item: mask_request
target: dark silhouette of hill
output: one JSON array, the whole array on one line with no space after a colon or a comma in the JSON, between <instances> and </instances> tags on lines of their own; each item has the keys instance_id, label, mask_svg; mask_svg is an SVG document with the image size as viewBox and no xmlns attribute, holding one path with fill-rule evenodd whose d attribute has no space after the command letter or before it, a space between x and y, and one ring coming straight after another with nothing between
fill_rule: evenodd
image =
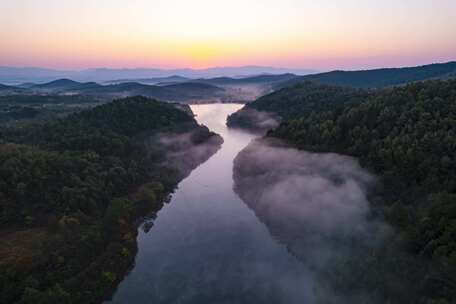
<instances>
[{"instance_id":1,"label":"dark silhouette of hill","mask_svg":"<svg viewBox=\"0 0 456 304\"><path fill-rule=\"evenodd\" d=\"M148 85L135 82L127 82L107 85L103 85L93 82L82 83L68 79L61 79L41 84L28 84L29 88L12 86L0 85L0 91L4 95L12 95L16 94L29 95L47 95L51 94L64 95L80 95L93 96L99 98L126 97L142 95L142 96L171 101L189 101L197 98L206 99L210 99L216 97L222 97L224 89L209 84L188 82L161 86L153 85Z\"/></svg>"},{"instance_id":2,"label":"dark silhouette of hill","mask_svg":"<svg viewBox=\"0 0 456 304\"><path fill-rule=\"evenodd\" d=\"M18 83L31 82L41 83L63 78L71 79L83 82L89 81L102 82L112 81L117 79L126 80L121 82L126 82L157 78L168 77L176 75L191 79L221 77L231 77L267 74L278 74L291 73L299 75L304 75L317 72L313 70L281 68L254 66L232 67L218 67L203 69L190 69L186 68L166 70L168 69L146 68L120 69L100 68L87 69L82 71L62 70L55 70L39 68L28 68L4 67L0 66L0 82L14 84ZM143 83L154 84L150 82Z\"/></svg>"},{"instance_id":3,"label":"dark silhouette of hill","mask_svg":"<svg viewBox=\"0 0 456 304\"><path fill-rule=\"evenodd\" d=\"M42 89L47 90L53 90L68 89L79 85L82 83L67 79L59 79L57 80L41 84L37 84L31 87L34 89L38 89L38 90Z\"/></svg>"},{"instance_id":4,"label":"dark silhouette of hill","mask_svg":"<svg viewBox=\"0 0 456 304\"><path fill-rule=\"evenodd\" d=\"M169 101L179 101L183 102L200 100L208 101L212 99L223 99L225 90L222 88L209 84L193 82L187 82L160 86L154 85L150 85L134 82L129 82L106 85L102 85L94 82L89 82L83 83L67 79L60 79L48 83L31 85L29 89L3 85L0 90L4 95L15 95L15 93L23 95L35 96L42 95L81 95L95 97L98 99L108 99L118 97L142 96Z\"/></svg>"},{"instance_id":5,"label":"dark silhouette of hill","mask_svg":"<svg viewBox=\"0 0 456 304\"><path fill-rule=\"evenodd\" d=\"M1 84L0 85L0 90L12 89L11 88L13 87L5 85Z\"/></svg>"},{"instance_id":6,"label":"dark silhouette of hill","mask_svg":"<svg viewBox=\"0 0 456 304\"><path fill-rule=\"evenodd\" d=\"M22 92L27 91L23 88L13 86L5 85L0 83L0 95L4 95L17 94L24 93Z\"/></svg>"},{"instance_id":7,"label":"dark silhouette of hill","mask_svg":"<svg viewBox=\"0 0 456 304\"><path fill-rule=\"evenodd\" d=\"M355 87L360 88L378 88L404 84L417 81L436 79L446 79L456 77L456 61L452 62L426 65L414 67L396 68L386 68L369 70L351 71L335 71L324 73L302 76L294 78L276 87L279 88L288 86L305 81L310 81L324 84Z\"/></svg>"},{"instance_id":8,"label":"dark silhouette of hill","mask_svg":"<svg viewBox=\"0 0 456 304\"><path fill-rule=\"evenodd\" d=\"M93 82L80 82L64 78L41 84L30 84L18 86L0 85L0 94L4 95L25 94L44 94L85 95L108 99L115 97L127 97L139 95L164 100L178 102L243 101L247 102L285 87L292 87L297 84L307 82L357 88L379 88L391 86L403 85L412 82L434 79L447 79L456 77L456 62L450 62L439 64L433 64L416 67L379 69L356 71L338 71L302 76L289 73L281 74L262 74L254 76L234 78L230 77L225 77L190 79L179 75L173 75L168 77L148 78L137 79L133 81L121 80L113 81L108 85L104 85Z\"/></svg>"},{"instance_id":9,"label":"dark silhouette of hill","mask_svg":"<svg viewBox=\"0 0 456 304\"><path fill-rule=\"evenodd\" d=\"M294 74L286 73L288 74L270 75L260 75L248 77L239 78L225 77L220 77L205 79L196 79L197 82L207 83L215 85L241 85L264 84L279 83L291 80L299 77Z\"/></svg>"},{"instance_id":10,"label":"dark silhouette of hill","mask_svg":"<svg viewBox=\"0 0 456 304\"><path fill-rule=\"evenodd\" d=\"M171 84L183 82L191 81L191 79L186 77L184 77L177 75L171 75L173 76L165 77L155 77L149 78L127 79L119 79L107 81L104 83L109 84L117 84L129 82L135 82L143 84L155 85L162 84Z\"/></svg>"},{"instance_id":11,"label":"dark silhouette of hill","mask_svg":"<svg viewBox=\"0 0 456 304\"><path fill-rule=\"evenodd\" d=\"M216 94L224 92L225 90L219 87L212 85L204 83L192 82L186 82L182 83L173 84L167 85L163 87L174 92L184 94L199 94L203 93L210 94Z\"/></svg>"}]
</instances>

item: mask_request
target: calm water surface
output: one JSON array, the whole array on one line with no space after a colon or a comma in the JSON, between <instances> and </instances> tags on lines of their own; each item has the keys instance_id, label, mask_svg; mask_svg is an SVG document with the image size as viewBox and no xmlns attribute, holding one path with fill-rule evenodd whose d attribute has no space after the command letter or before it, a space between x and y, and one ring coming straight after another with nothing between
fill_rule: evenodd
<instances>
[{"instance_id":1,"label":"calm water surface","mask_svg":"<svg viewBox=\"0 0 456 304\"><path fill-rule=\"evenodd\" d=\"M311 276L307 269L288 252L284 246L272 238L266 228L233 191L232 171L234 158L255 136L236 130L227 129L225 124L227 116L242 106L233 104L192 105L197 121L225 138L223 146L213 157L193 171L191 175L180 183L169 204L165 205L158 215L151 230L146 233L143 228L139 230L138 241L139 249L134 268L119 286L113 297L112 303L287 303L312 303L312 292Z\"/></svg>"}]
</instances>

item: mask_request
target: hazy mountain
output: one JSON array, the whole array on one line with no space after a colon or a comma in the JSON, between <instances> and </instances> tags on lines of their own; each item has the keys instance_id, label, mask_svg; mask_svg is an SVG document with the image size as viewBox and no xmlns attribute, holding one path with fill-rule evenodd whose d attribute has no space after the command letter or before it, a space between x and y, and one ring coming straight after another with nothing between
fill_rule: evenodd
<instances>
[{"instance_id":1,"label":"hazy mountain","mask_svg":"<svg viewBox=\"0 0 456 304\"><path fill-rule=\"evenodd\" d=\"M13 86L11 86L5 85L0 83L0 95L4 95L15 94L22 93L25 89Z\"/></svg>"},{"instance_id":2,"label":"hazy mountain","mask_svg":"<svg viewBox=\"0 0 456 304\"><path fill-rule=\"evenodd\" d=\"M86 95L90 95L110 97L110 96L121 97L134 96L139 95L169 101L187 102L194 101L204 101L225 100L226 97L224 89L212 85L192 82L174 84L165 86L147 85L134 82L111 85L101 86L93 88L84 89L72 92Z\"/></svg>"},{"instance_id":3,"label":"hazy mountain","mask_svg":"<svg viewBox=\"0 0 456 304\"><path fill-rule=\"evenodd\" d=\"M30 82L25 82L27 83L22 83L18 85L14 85L17 87L22 88L32 88L32 87L37 85L36 83Z\"/></svg>"},{"instance_id":4,"label":"hazy mountain","mask_svg":"<svg viewBox=\"0 0 456 304\"><path fill-rule=\"evenodd\" d=\"M255 76L238 78L228 77L220 77L204 79L198 79L194 81L197 82L214 85L224 88L233 99L237 99L241 101L251 101L272 91L283 83L298 77L294 74L286 73L288 74L268 75L259 75Z\"/></svg>"},{"instance_id":5,"label":"hazy mountain","mask_svg":"<svg viewBox=\"0 0 456 304\"><path fill-rule=\"evenodd\" d=\"M129 82L125 83L116 84L108 85L99 85L94 87L90 87L71 90L71 93L76 94L90 95L109 98L112 97L124 97L140 95L142 96L151 97L163 100L175 100L176 96L173 92L164 88L158 86L146 85L134 82Z\"/></svg>"},{"instance_id":6,"label":"hazy mountain","mask_svg":"<svg viewBox=\"0 0 456 304\"><path fill-rule=\"evenodd\" d=\"M61 79L42 84L36 85L31 88L31 91L36 92L48 93L75 94L102 96L110 97L117 96L130 96L139 95L164 99L169 99L170 97L174 97L174 93L166 89L156 86L146 85L134 82L129 82L107 85L101 85L94 82L89 82L83 83L67 79Z\"/></svg>"},{"instance_id":7,"label":"hazy mountain","mask_svg":"<svg viewBox=\"0 0 456 304\"><path fill-rule=\"evenodd\" d=\"M135 82L143 84L160 85L171 84L189 81L192 79L176 75L171 75L173 76L165 77L144 78L134 79L123 79L111 80L104 82L107 84L116 84L128 82Z\"/></svg>"},{"instance_id":8,"label":"hazy mountain","mask_svg":"<svg viewBox=\"0 0 456 304\"><path fill-rule=\"evenodd\" d=\"M288 86L304 81L311 81L325 84L356 87L361 88L377 88L395 85L399 85L411 82L433 79L446 79L456 77L456 62L449 62L447 63L433 64L415 67L397 68L388 68L368 70L352 71L335 71L324 73L303 76L295 78L276 87L277 88Z\"/></svg>"},{"instance_id":9,"label":"hazy mountain","mask_svg":"<svg viewBox=\"0 0 456 304\"><path fill-rule=\"evenodd\" d=\"M24 94L46 94L83 95L95 97L103 99L117 97L125 97L139 95L156 98L162 100L188 102L233 101L239 101L243 102L253 100L261 95L269 92L274 85L298 77L293 74L284 74L280 75L261 75L252 77L238 78L225 77L191 80L187 78L179 76L174 76L163 78L159 78L147 79L147 81L169 81L153 85L136 82L121 82L124 80L119 80L107 85L102 85L95 82L80 82L64 78L41 84L31 84L23 85L20 92ZM2 95L14 94L15 87L11 87Z\"/></svg>"},{"instance_id":10,"label":"hazy mountain","mask_svg":"<svg viewBox=\"0 0 456 304\"><path fill-rule=\"evenodd\" d=\"M312 70L302 69L294 69L254 66L245 66L243 67L219 67L204 69L156 69L152 68L120 69L99 68L95 69L89 69L78 71L62 71L49 69L35 68L0 67L0 82L10 84L18 84L26 82L34 82L41 83L64 78L69 78L78 81L84 82L89 81L104 82L119 79L136 81L139 79L145 79L169 77L178 75L179 77L192 78L234 77L264 74L278 74L291 73L299 75L304 75L316 72Z\"/></svg>"},{"instance_id":11,"label":"hazy mountain","mask_svg":"<svg viewBox=\"0 0 456 304\"><path fill-rule=\"evenodd\" d=\"M46 82L57 79L62 78L69 78L75 72L69 71L59 71L50 69L29 67L0 67L0 82L11 84L17 84L29 82Z\"/></svg>"},{"instance_id":12,"label":"hazy mountain","mask_svg":"<svg viewBox=\"0 0 456 304\"><path fill-rule=\"evenodd\" d=\"M278 83L291 80L297 77L295 74L287 73L286 74L270 75L259 75L255 76L238 78L228 77L220 77L205 79L198 79L195 81L206 83L217 85L238 85L259 84Z\"/></svg>"},{"instance_id":13,"label":"hazy mountain","mask_svg":"<svg viewBox=\"0 0 456 304\"><path fill-rule=\"evenodd\" d=\"M95 82L89 82L83 83L75 81L68 79L61 79L42 84L37 84L29 87L30 92L45 93L78 93L83 90L96 89L103 87Z\"/></svg>"},{"instance_id":14,"label":"hazy mountain","mask_svg":"<svg viewBox=\"0 0 456 304\"><path fill-rule=\"evenodd\" d=\"M11 88L13 87L5 85L1 84L0 85L0 90L12 89Z\"/></svg>"},{"instance_id":15,"label":"hazy mountain","mask_svg":"<svg viewBox=\"0 0 456 304\"><path fill-rule=\"evenodd\" d=\"M162 87L173 91L177 93L188 94L198 94L203 93L214 94L222 92L226 91L225 90L219 87L212 85L203 83L193 82L186 82L182 83L173 84L167 85Z\"/></svg>"},{"instance_id":16,"label":"hazy mountain","mask_svg":"<svg viewBox=\"0 0 456 304\"><path fill-rule=\"evenodd\" d=\"M151 78L168 77L177 75L182 77L191 78L203 78L226 77L241 77L264 74L280 74L291 73L299 75L306 75L310 73L315 73L316 71L304 69L294 69L267 67L255 66L245 66L243 67L218 67L203 69L173 69L169 70L157 69L147 69L143 68L135 69L89 69L81 71L76 74L72 78L77 80L81 79L99 81L103 80L124 79L138 79Z\"/></svg>"},{"instance_id":17,"label":"hazy mountain","mask_svg":"<svg viewBox=\"0 0 456 304\"><path fill-rule=\"evenodd\" d=\"M0 96L0 107L5 105L26 106L54 105L59 104L73 105L88 104L94 104L103 101L89 96L79 95L68 95L46 94L24 95L26 94L16 94L12 95Z\"/></svg>"},{"instance_id":18,"label":"hazy mountain","mask_svg":"<svg viewBox=\"0 0 456 304\"><path fill-rule=\"evenodd\" d=\"M76 86L81 83L68 79L59 79L47 83L34 85L33 87L35 88L48 89L55 89L66 88Z\"/></svg>"},{"instance_id":19,"label":"hazy mountain","mask_svg":"<svg viewBox=\"0 0 456 304\"><path fill-rule=\"evenodd\" d=\"M42 84L37 84L31 87L33 89L56 90L73 88L77 86L81 84L81 83L68 79L60 79L58 80L57 80Z\"/></svg>"},{"instance_id":20,"label":"hazy mountain","mask_svg":"<svg viewBox=\"0 0 456 304\"><path fill-rule=\"evenodd\" d=\"M29 88L21 88L13 86L0 85L0 93L5 96L14 95L23 98L38 96L56 96L77 95L107 100L108 99L141 95L142 96L150 97L166 101L177 101L181 102L200 101L232 101L230 95L226 94L224 89L210 84L189 82L166 85L167 86L148 85L135 82L129 82L107 85L103 85L93 82L87 82L83 83L67 79L59 79L48 83L31 85Z\"/></svg>"}]
</instances>

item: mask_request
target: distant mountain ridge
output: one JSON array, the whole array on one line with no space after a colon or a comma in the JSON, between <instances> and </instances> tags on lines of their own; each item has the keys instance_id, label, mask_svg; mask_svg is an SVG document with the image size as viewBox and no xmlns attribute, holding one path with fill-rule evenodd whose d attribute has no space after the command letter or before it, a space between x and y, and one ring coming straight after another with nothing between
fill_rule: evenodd
<instances>
[{"instance_id":1,"label":"distant mountain ridge","mask_svg":"<svg viewBox=\"0 0 456 304\"><path fill-rule=\"evenodd\" d=\"M115 84L127 82L136 82L144 84L149 84L153 85L157 84L157 85L161 84L172 83L184 82L192 80L191 78L184 77L176 75L171 75L173 76L163 77L142 78L134 79L118 79L106 81L103 83L108 84Z\"/></svg>"},{"instance_id":2,"label":"distant mountain ridge","mask_svg":"<svg viewBox=\"0 0 456 304\"><path fill-rule=\"evenodd\" d=\"M0 84L0 89L7 89L11 88L11 86L7 86L7 85Z\"/></svg>"},{"instance_id":3,"label":"distant mountain ridge","mask_svg":"<svg viewBox=\"0 0 456 304\"><path fill-rule=\"evenodd\" d=\"M90 81L101 82L112 81L117 79L132 80L141 79L160 78L176 76L195 79L199 78L232 77L248 76L264 74L281 74L290 73L298 75L304 75L312 73L316 73L316 71L308 69L296 69L254 66L243 66L241 67L218 67L203 69L165 69L147 68L125 69L113 69L105 68L89 69L78 71L65 70L63 71L49 69L33 68L0 67L0 83L4 83L17 85L22 83L31 82L38 82L42 83L60 79L68 78L77 81L85 82Z\"/></svg>"},{"instance_id":4,"label":"distant mountain ridge","mask_svg":"<svg viewBox=\"0 0 456 304\"><path fill-rule=\"evenodd\" d=\"M0 85L0 95L29 94L52 94L83 95L106 99L139 95L174 102L248 102L275 91L302 83L309 82L320 84L357 88L380 88L407 84L407 83L432 79L446 79L456 77L456 62L440 63L414 67L394 68L354 71L335 71L324 73L299 76L290 73L280 74L263 74L247 77L227 77L201 78L193 79L174 74L168 77L144 78L127 78L109 81L102 84L95 82L81 82L71 78L63 78L40 84L24 83L18 86Z\"/></svg>"},{"instance_id":5,"label":"distant mountain ridge","mask_svg":"<svg viewBox=\"0 0 456 304\"><path fill-rule=\"evenodd\" d=\"M229 102L245 102L253 100L262 95L270 92L273 86L297 77L295 74L283 74L279 75L263 75L241 78L222 77L214 78L202 78L194 80L179 76L173 76L166 78L146 79L151 82L164 81L153 85L143 83L138 81L118 80L103 85L95 82L80 82L70 79L64 78L45 83L39 84L27 83L16 87L12 86L8 86L0 87L0 95L23 94L49 94L82 95L91 96L103 99L140 95L168 101L181 102L212 102L216 101Z\"/></svg>"},{"instance_id":6,"label":"distant mountain ridge","mask_svg":"<svg viewBox=\"0 0 456 304\"><path fill-rule=\"evenodd\" d=\"M84 84L79 82L78 82L68 79L59 79L57 80L42 84L37 84L29 87L30 89L45 90L52 90L50 91L62 89L63 90L67 90L71 88L75 88L80 87Z\"/></svg>"},{"instance_id":7,"label":"distant mountain ridge","mask_svg":"<svg viewBox=\"0 0 456 304\"><path fill-rule=\"evenodd\" d=\"M283 74L273 74L275 75L267 74L258 75L247 77L238 78L228 77L220 77L205 79L197 79L194 81L198 82L207 83L217 85L238 85L242 84L247 85L247 84L266 83L280 83L286 81L291 80L299 76L289 73Z\"/></svg>"},{"instance_id":8,"label":"distant mountain ridge","mask_svg":"<svg viewBox=\"0 0 456 304\"><path fill-rule=\"evenodd\" d=\"M188 102L209 101L213 100L220 101L230 98L226 93L224 89L210 84L189 82L158 86L156 85L148 85L135 82L127 82L107 85L103 85L93 82L79 82L68 79L60 79L42 84L28 84L27 88L10 86L0 84L0 95L16 95L20 94L31 95L78 95L95 97L98 99L108 99L141 95L141 96L150 97L166 101Z\"/></svg>"},{"instance_id":9,"label":"distant mountain ridge","mask_svg":"<svg viewBox=\"0 0 456 304\"><path fill-rule=\"evenodd\" d=\"M300 82L309 81L330 85L346 86L358 88L379 88L396 85L406 84L411 82L434 79L446 79L456 77L456 61L432 64L414 67L394 68L386 68L369 70L349 71L337 71L308 75L297 77L287 82L282 84L277 88L289 86Z\"/></svg>"}]
</instances>

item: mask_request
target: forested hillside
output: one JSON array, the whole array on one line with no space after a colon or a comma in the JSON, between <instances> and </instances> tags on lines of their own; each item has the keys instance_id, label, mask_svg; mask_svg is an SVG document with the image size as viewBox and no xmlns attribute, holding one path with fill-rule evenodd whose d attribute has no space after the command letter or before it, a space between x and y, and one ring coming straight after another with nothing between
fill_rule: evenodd
<instances>
[{"instance_id":1,"label":"forested hillside","mask_svg":"<svg viewBox=\"0 0 456 304\"><path fill-rule=\"evenodd\" d=\"M205 127L199 126L192 116L171 104L140 97L135 97L116 101L38 125L1 128L0 140L0 303L98 303L109 294L132 264L136 251L136 220L151 211L158 210L166 197L180 179L190 172L180 172L180 168L171 166L166 161L169 152L159 139L159 134L182 136L184 134L190 139L184 148L190 150L191 145L209 144L206 157L218 149L221 139Z\"/></svg>"},{"instance_id":2,"label":"forested hillside","mask_svg":"<svg viewBox=\"0 0 456 304\"><path fill-rule=\"evenodd\" d=\"M456 80L444 81L430 81L372 92L363 92L341 88L304 84L264 97L248 106L277 113L285 119L278 128L270 131L267 136L284 140L293 146L305 150L319 152L334 152L358 158L363 166L380 176L379 198L372 201L373 205L397 231L397 238L390 240L391 247L404 249L412 257L425 260L420 266L424 273L414 279L420 288L420 299L424 304L428 300L437 301L431 303L452 303L456 301L456 160L454 152L456 148ZM404 262L401 267L404 272L413 272L414 263ZM399 254L386 256L392 262Z\"/></svg>"},{"instance_id":3,"label":"forested hillside","mask_svg":"<svg viewBox=\"0 0 456 304\"><path fill-rule=\"evenodd\" d=\"M229 127L242 127L255 130L262 127L257 125L257 119L249 113L268 113L272 115L278 116L282 119L288 119L298 117L303 113L328 109L332 109L335 105L339 106L358 102L368 96L368 92L362 90L349 88L339 87L317 84L310 82L302 82L289 88L285 88L264 96L252 102L247 104L239 111L229 116L227 122Z\"/></svg>"},{"instance_id":4,"label":"forested hillside","mask_svg":"<svg viewBox=\"0 0 456 304\"><path fill-rule=\"evenodd\" d=\"M452 62L426 65L414 67L396 68L386 68L369 70L347 71L334 71L298 77L282 84L277 87L286 87L304 81L310 81L323 84L363 88L380 88L390 86L401 85L412 82L435 79L447 79L456 77L456 62Z\"/></svg>"}]
</instances>

